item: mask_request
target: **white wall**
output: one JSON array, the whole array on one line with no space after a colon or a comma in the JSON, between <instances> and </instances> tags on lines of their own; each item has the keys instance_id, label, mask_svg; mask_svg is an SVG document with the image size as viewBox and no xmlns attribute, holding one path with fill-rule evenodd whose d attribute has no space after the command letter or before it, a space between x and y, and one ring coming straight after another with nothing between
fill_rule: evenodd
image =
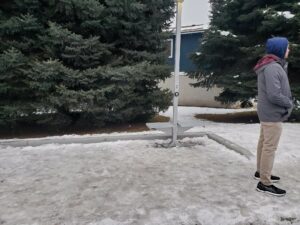
<instances>
[{"instance_id":1,"label":"white wall","mask_svg":"<svg viewBox=\"0 0 300 225\"><path fill-rule=\"evenodd\" d=\"M209 2L209 0L184 0L183 5L182 24L184 26L196 24L204 24L202 25L208 26L210 20L209 15L210 17L211 6ZM176 22L174 17L172 26L175 27Z\"/></svg>"},{"instance_id":2,"label":"white wall","mask_svg":"<svg viewBox=\"0 0 300 225\"><path fill-rule=\"evenodd\" d=\"M213 98L218 95L221 91L221 89L217 88L213 88L207 91L207 89L203 88L195 88L191 86L190 87L190 83L194 83L196 82L192 79L186 76L181 75L180 78L180 86L179 105L184 106L210 107L224 107L218 102ZM159 86L165 89L175 90L174 89L174 76L171 77L164 82L161 82Z\"/></svg>"}]
</instances>

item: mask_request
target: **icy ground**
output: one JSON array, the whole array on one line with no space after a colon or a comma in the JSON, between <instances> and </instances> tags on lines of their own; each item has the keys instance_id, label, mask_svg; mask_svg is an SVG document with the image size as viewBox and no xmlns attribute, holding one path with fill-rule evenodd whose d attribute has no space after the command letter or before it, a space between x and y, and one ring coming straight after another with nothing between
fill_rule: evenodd
<instances>
[{"instance_id":1,"label":"icy ground","mask_svg":"<svg viewBox=\"0 0 300 225\"><path fill-rule=\"evenodd\" d=\"M300 224L300 124L285 123L282 137L276 158L274 173L282 177L282 181L277 185L288 190L287 196L280 198L262 194L255 191L257 182L251 178L255 170L255 158L249 160L205 137L186 139L181 141L188 146L169 149L159 147L164 141L126 141L110 143L59 145L54 144L35 147L0 147L0 224L11 225L150 225L228 225L236 224L245 225ZM248 149L255 154L255 150L259 131L259 124L226 124L203 121L203 125L192 129L191 131L212 131ZM179 112L180 120L194 122L194 114L210 111L216 113L233 111L213 109L180 107ZM170 110L163 115L171 115Z\"/></svg>"}]
</instances>

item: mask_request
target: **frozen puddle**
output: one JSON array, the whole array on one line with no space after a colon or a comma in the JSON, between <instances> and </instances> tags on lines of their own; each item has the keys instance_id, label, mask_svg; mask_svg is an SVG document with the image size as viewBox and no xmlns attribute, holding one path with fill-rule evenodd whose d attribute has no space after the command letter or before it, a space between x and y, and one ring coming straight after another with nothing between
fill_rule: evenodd
<instances>
[{"instance_id":1,"label":"frozen puddle","mask_svg":"<svg viewBox=\"0 0 300 225\"><path fill-rule=\"evenodd\" d=\"M160 147L163 141L128 141L94 144L48 145L34 147L14 148L10 147L0 149L0 224L21 225L62 225L83 225L184 225L251 224L255 225L272 224L300 224L299 159L285 164L279 163L277 168L283 180L279 186L288 189L288 195L282 198L278 198L262 194L255 191L257 182L251 178L255 168L255 160L251 161L205 137L182 140L187 147L181 147L168 149Z\"/></svg>"}]
</instances>

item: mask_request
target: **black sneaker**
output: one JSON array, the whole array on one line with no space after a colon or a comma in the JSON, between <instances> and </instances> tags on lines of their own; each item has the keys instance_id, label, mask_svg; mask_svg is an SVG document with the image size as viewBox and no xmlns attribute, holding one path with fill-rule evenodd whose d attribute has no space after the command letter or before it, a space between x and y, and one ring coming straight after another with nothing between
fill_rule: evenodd
<instances>
[{"instance_id":1,"label":"black sneaker","mask_svg":"<svg viewBox=\"0 0 300 225\"><path fill-rule=\"evenodd\" d=\"M276 183L280 181L280 177L271 175L271 181L274 183ZM260 180L260 176L259 172L255 172L254 179L259 180Z\"/></svg>"},{"instance_id":2,"label":"black sneaker","mask_svg":"<svg viewBox=\"0 0 300 225\"><path fill-rule=\"evenodd\" d=\"M286 191L276 187L277 186L271 185L269 186L265 185L260 182L259 182L256 189L257 191L266 193L272 195L280 197L286 195Z\"/></svg>"}]
</instances>

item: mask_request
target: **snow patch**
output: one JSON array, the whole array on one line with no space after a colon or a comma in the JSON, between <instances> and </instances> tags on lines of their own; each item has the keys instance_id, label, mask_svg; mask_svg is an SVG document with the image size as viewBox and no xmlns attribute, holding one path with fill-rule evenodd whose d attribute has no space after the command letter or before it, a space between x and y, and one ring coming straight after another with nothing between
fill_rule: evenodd
<instances>
[{"instance_id":1,"label":"snow patch","mask_svg":"<svg viewBox=\"0 0 300 225\"><path fill-rule=\"evenodd\" d=\"M296 16L289 11L279 11L278 10L277 15L285 17L287 19L291 19L295 17Z\"/></svg>"},{"instance_id":2,"label":"snow patch","mask_svg":"<svg viewBox=\"0 0 300 225\"><path fill-rule=\"evenodd\" d=\"M291 19L295 17L295 15L289 11L275 11L277 12L271 11L272 14L273 12L275 13L271 16L282 16L286 18L287 19ZM266 9L261 12L264 14L268 14L270 12L270 8Z\"/></svg>"},{"instance_id":3,"label":"snow patch","mask_svg":"<svg viewBox=\"0 0 300 225\"><path fill-rule=\"evenodd\" d=\"M228 31L219 31L219 33L223 36L230 36L237 37L237 36Z\"/></svg>"},{"instance_id":4,"label":"snow patch","mask_svg":"<svg viewBox=\"0 0 300 225\"><path fill-rule=\"evenodd\" d=\"M228 31L218 30L217 32L221 35L223 36L227 36L238 37L232 33ZM216 31L212 31L214 34Z\"/></svg>"},{"instance_id":5,"label":"snow patch","mask_svg":"<svg viewBox=\"0 0 300 225\"><path fill-rule=\"evenodd\" d=\"M268 13L269 9L266 9L262 11L264 15L265 14Z\"/></svg>"},{"instance_id":6,"label":"snow patch","mask_svg":"<svg viewBox=\"0 0 300 225\"><path fill-rule=\"evenodd\" d=\"M220 34L224 36L226 36L230 35L230 32L228 31L220 31Z\"/></svg>"}]
</instances>

